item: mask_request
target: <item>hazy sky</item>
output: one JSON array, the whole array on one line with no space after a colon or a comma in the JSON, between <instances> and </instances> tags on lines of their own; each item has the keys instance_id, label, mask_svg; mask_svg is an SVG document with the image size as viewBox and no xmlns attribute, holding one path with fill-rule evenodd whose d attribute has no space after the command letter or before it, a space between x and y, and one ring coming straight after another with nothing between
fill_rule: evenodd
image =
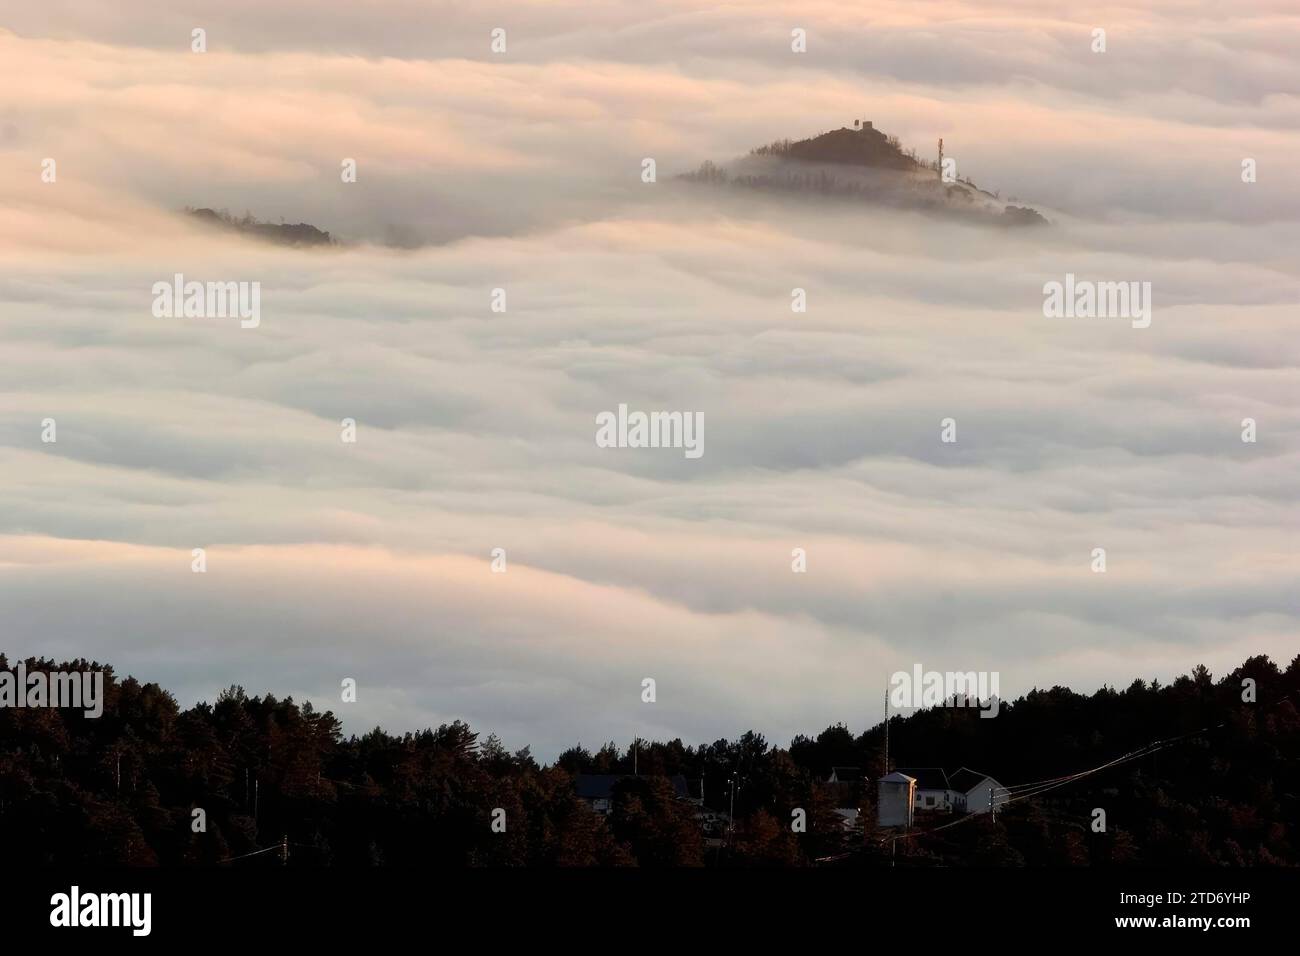
<instances>
[{"instance_id":1,"label":"hazy sky","mask_svg":"<svg viewBox=\"0 0 1300 956\"><path fill-rule=\"evenodd\" d=\"M1300 16L1293 2L1075 5L1026 2L483 3L177 2L166 4L50 0L0 6L0 642L9 655L89 656L170 688L186 706L234 682L335 709L348 731L415 729L457 718L548 758L569 744L679 736L692 743L757 728L775 742L843 720L856 731L879 719L881 692L894 669L997 670L1004 696L1059 683L1085 690L1209 666L1217 675L1255 652L1288 662L1300 649L1300 311ZM808 137L865 117L929 159L940 136L962 175L1044 211L1052 228L1008 233L833 202L708 190L671 177L781 137ZM1152 283L1154 321L1043 318L1043 285L1065 276ZM261 322L153 317L151 286L180 272L188 279L261 282ZM594 416L618 406L703 413L706 451L597 448ZM175 213L186 204L313 223L348 241L333 251L291 251L196 228ZM339 702L341 678L358 680L358 702ZM807 549L808 573L791 573L791 549ZM207 548L207 573L191 573L193 547ZM191 53L191 29L207 30L207 53ZM341 419L358 421L357 443L340 441ZM506 29L507 53L490 52L492 28ZM643 158L656 159L659 182L640 181ZM491 549L506 549L508 572L491 572ZM807 53L790 52L793 28L807 30ZM657 702L641 703L642 678L657 680ZM341 182L342 159L357 160L357 183ZM791 312L793 288L807 290L808 312ZM1090 571L1095 547L1107 549L1107 573ZM507 289L508 312L489 309L496 287ZM957 443L939 441L946 417L956 419ZM1107 52L1091 52L1093 28L1106 29Z\"/></svg>"}]
</instances>

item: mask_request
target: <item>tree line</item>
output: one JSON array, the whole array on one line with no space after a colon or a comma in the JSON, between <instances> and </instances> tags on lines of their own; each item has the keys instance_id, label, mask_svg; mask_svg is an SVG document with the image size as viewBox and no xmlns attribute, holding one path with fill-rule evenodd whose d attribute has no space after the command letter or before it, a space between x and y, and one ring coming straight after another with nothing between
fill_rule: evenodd
<instances>
[{"instance_id":1,"label":"tree line","mask_svg":"<svg viewBox=\"0 0 1300 956\"><path fill-rule=\"evenodd\" d=\"M0 708L0 827L8 860L34 865L223 866L281 865L280 854L256 852L287 841L292 866L734 866L903 865L1298 865L1300 814L1300 655L1285 669L1258 655L1216 682L1203 666L1167 685L1137 679L1124 690L1107 687L1087 696L1059 686L1003 702L997 719L980 719L976 709L946 705L890 719L891 766L968 767L1010 785L1055 777L1100 765L1153 741L1187 736L1176 744L988 815L928 833L953 818L919 813L910 835L875 828L875 783L884 761L884 723L855 734L843 723L775 747L758 732L691 746L679 739L569 748L548 765L458 721L414 732L344 735L338 717L287 697L251 696L237 686L185 710L158 684L118 678L110 666L88 661L27 660L27 671L102 670L105 712L97 719L73 710ZM595 813L574 791L581 774L618 775L609 814ZM827 784L832 767L858 768L863 782ZM686 778L691 800L674 791L674 777ZM1097 808L1105 810L1105 831L1094 826Z\"/></svg>"}]
</instances>

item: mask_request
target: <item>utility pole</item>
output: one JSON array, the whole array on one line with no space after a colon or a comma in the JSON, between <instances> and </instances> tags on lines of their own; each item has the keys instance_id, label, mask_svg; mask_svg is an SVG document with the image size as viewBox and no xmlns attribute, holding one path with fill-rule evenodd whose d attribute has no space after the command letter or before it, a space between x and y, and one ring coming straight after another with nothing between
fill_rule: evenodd
<instances>
[{"instance_id":1,"label":"utility pole","mask_svg":"<svg viewBox=\"0 0 1300 956\"><path fill-rule=\"evenodd\" d=\"M941 181L943 176L943 141L941 137L938 142L938 170Z\"/></svg>"},{"instance_id":2,"label":"utility pole","mask_svg":"<svg viewBox=\"0 0 1300 956\"><path fill-rule=\"evenodd\" d=\"M731 787L728 834L728 846L730 847L734 834L734 813L735 795L737 787L737 777L735 772L732 773L730 783Z\"/></svg>"}]
</instances>

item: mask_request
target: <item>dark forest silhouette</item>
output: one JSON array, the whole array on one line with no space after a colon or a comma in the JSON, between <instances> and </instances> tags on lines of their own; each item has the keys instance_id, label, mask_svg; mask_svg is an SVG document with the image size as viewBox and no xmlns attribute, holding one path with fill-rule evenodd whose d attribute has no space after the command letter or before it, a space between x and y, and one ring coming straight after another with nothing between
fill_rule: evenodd
<instances>
[{"instance_id":1,"label":"dark forest silhouette","mask_svg":"<svg viewBox=\"0 0 1300 956\"><path fill-rule=\"evenodd\" d=\"M591 866L883 864L889 859L888 835L874 829L874 781L882 767L883 723L857 736L841 724L774 748L757 732L692 748L678 740L565 751L551 766L539 765L526 748L510 754L493 735L483 740L463 722L396 736L380 730L345 738L335 714L269 695L252 698L237 686L184 711L158 684L116 679L109 667L82 661L28 660L31 670L104 670L106 707L98 720L73 710L0 708L0 824L8 862L41 865L280 865L279 852L231 860L288 840L291 865ZM1091 768L1154 741L1214 728L1139 759L938 833L898 841L897 862L904 865L1298 865L1300 811L1300 655L1284 671L1260 655L1216 682L1202 666L1168 686L1136 679L1128 688L1082 695L1061 687L1029 692L986 720L971 708L939 707L890 721L892 765L971 767L1012 785ZM609 816L596 813L575 794L575 774L630 774L614 788ZM861 767L868 780L846 795L843 784L823 784L832 767ZM846 830L836 806L860 806L865 824ZM679 799L670 777L684 777L704 803ZM1107 810L1107 833L1093 833L1089 825L1093 807ZM713 826L728 813L733 780L736 784L734 831ZM790 831L793 808L806 810L807 833ZM1243 678L1257 682L1257 702L1242 702ZM918 813L916 831L952 820ZM193 808L206 811L206 833L192 832ZM506 832L492 832L493 808L505 809Z\"/></svg>"},{"instance_id":2,"label":"dark forest silhouette","mask_svg":"<svg viewBox=\"0 0 1300 956\"><path fill-rule=\"evenodd\" d=\"M258 219L247 212L241 217L234 216L226 210L186 207L185 214L202 223L278 244L299 247L331 246L337 244L329 233L307 223L286 224L282 221L278 224Z\"/></svg>"}]
</instances>

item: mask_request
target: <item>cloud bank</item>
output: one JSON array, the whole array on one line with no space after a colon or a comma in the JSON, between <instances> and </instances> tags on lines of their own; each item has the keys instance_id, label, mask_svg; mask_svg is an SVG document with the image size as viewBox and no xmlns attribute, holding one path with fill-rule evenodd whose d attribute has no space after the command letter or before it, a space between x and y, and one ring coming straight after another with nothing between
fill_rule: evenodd
<instances>
[{"instance_id":1,"label":"cloud bank","mask_svg":"<svg viewBox=\"0 0 1300 956\"><path fill-rule=\"evenodd\" d=\"M547 758L575 741L679 736L693 743L756 728L778 742L842 719L856 729L875 721L888 674L909 668L1000 670L1004 694L1062 682L1080 689L1297 652L1297 595L1297 190L1287 168L1300 143L1295 16L1281 3L1226 22L1207 4L1097 10L1095 24L1041 18L1030 4L851 5L515 4L470 11L397 3L378 16L349 5L173 5L161 15L58 2L18 13L0 39L0 584L9 653L96 657L197 701L234 682L332 706L350 731L412 728L459 717ZM710 190L671 176L779 137L809 135L866 117L927 156L939 135L965 175L1046 211L1053 229L1011 234L827 201ZM1066 274L1153 283L1153 324L1043 318L1041 286ZM150 286L180 271L190 279L260 281L263 323L152 317ZM702 412L706 454L596 447L595 415L618 406ZM313 223L348 240L331 251L287 250L197 228L175 213L188 204ZM487 31L505 25L511 52L491 57ZM809 29L809 54L789 53L790 27ZM357 704L337 703L341 678L359 680ZM209 53L190 53L190 27L208 29ZM1092 26L1108 27L1108 53L1089 52ZM640 182L642 158L657 159L659 183ZM194 547L207 548L208 573L190 572ZM1242 157L1258 160L1258 182L1241 182ZM656 678L658 702L640 702L642 678ZM1107 549L1107 574L1090 572L1093 548ZM358 182L340 182L343 158L357 159ZM807 574L790 572L793 548L808 552ZM339 441L342 419L356 419L357 443ZM57 159L57 182L41 182L42 159ZM956 419L957 442L940 442L942 419ZM807 291L807 312L791 312L791 289ZM1241 442L1242 419L1257 420L1258 441ZM496 547L507 549L508 572L490 571ZM57 421L57 443L41 441L44 419Z\"/></svg>"}]
</instances>

